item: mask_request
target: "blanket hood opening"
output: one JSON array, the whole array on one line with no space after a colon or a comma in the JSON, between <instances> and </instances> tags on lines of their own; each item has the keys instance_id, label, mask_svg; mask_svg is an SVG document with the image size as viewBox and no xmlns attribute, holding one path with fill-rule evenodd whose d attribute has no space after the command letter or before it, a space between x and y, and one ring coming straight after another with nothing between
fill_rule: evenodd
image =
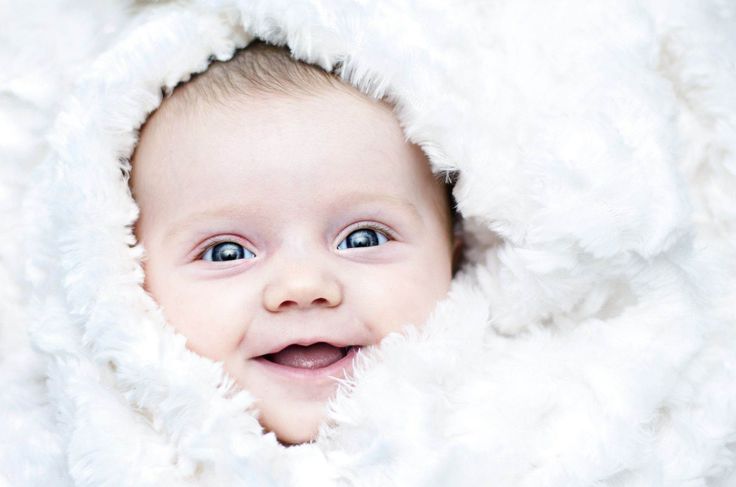
<instances>
[{"instance_id":1,"label":"blanket hood opening","mask_svg":"<svg viewBox=\"0 0 736 487\"><path fill-rule=\"evenodd\" d=\"M32 281L43 301L30 332L35 345L46 354L60 358L51 373L69 402L70 425L82 416L105 434L119 438L123 429L142 437L146 448L135 452L99 446L98 453L145 465L169 465L177 478L196 475L204 468L212 480L220 478L216 468L210 472L206 465L235 464L246 455L262 467L223 474L262 485L272 481L272 465L285 454L272 432L264 435L249 391L236 389L221 365L186 350L185 339L168 326L156 301L143 290L142 251L132 232L139 213L128 187L131 155L135 149L139 128L178 84L205 70L213 60L225 61L257 38L275 45L288 44L294 57L330 70L339 65L338 75L372 98L388 97L396 106L398 115L408 110L400 95L391 93L391 70L379 76L369 49L364 55L337 32L312 32L322 45L311 45L292 37L306 32L276 28L266 12L239 13L235 8L221 8L217 13L174 5L162 5L141 13L140 23L122 34L120 42L97 59L59 116L50 141L55 155L39 168L40 183L28 203L36 221L35 232L47 227L59 229L58 244L69 251L58 257L41 244L30 265ZM457 167L418 125L406 134L424 148L435 171L458 174ZM325 468L311 476L328 481L336 466L326 468L324 446L303 445L288 456L311 458L310 471L319 463ZM229 460L211 458L206 445L233 444ZM79 402L85 394L108 403L109 412L92 411ZM107 425L104 417L113 410L124 427ZM330 425L323 425L322 444L332 434ZM350 384L344 383L339 394L347 397ZM52 202L65 200L63 209Z\"/></svg>"}]
</instances>

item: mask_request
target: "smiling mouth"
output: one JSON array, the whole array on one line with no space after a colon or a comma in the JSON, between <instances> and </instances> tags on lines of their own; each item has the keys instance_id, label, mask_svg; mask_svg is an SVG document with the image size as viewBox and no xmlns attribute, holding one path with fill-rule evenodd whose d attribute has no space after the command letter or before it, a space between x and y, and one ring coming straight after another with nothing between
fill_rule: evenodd
<instances>
[{"instance_id":1,"label":"smiling mouth","mask_svg":"<svg viewBox=\"0 0 736 487\"><path fill-rule=\"evenodd\" d=\"M325 368L345 358L350 352L352 348L361 348L357 346L336 347L328 343L323 342L319 342L314 344L306 346L298 345L294 344L286 347L279 352L263 355L263 359L283 366L298 369L308 369L313 370Z\"/></svg>"}]
</instances>

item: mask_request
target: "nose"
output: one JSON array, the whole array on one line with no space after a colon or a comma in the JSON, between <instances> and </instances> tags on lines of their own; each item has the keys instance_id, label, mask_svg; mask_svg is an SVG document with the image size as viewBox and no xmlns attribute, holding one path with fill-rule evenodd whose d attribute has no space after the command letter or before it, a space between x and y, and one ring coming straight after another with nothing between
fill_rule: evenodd
<instances>
[{"instance_id":1,"label":"nose","mask_svg":"<svg viewBox=\"0 0 736 487\"><path fill-rule=\"evenodd\" d=\"M328 308L338 306L342 301L342 289L337 280L330 277L327 273L315 268L304 266L300 266L280 273L278 277L270 282L263 290L263 304L266 309L272 312L284 311L288 309L303 309L313 307L323 307Z\"/></svg>"}]
</instances>

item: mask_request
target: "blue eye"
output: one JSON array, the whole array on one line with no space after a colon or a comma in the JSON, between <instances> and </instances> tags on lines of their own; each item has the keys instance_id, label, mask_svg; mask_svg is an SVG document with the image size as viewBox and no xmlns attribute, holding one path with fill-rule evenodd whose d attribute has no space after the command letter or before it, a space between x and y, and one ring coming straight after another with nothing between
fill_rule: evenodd
<instances>
[{"instance_id":1,"label":"blue eye","mask_svg":"<svg viewBox=\"0 0 736 487\"><path fill-rule=\"evenodd\" d=\"M339 243L337 249L342 250L353 248L376 246L387 242L388 238L383 233L373 229L368 228L364 228L351 232L345 239Z\"/></svg>"},{"instance_id":2,"label":"blue eye","mask_svg":"<svg viewBox=\"0 0 736 487\"><path fill-rule=\"evenodd\" d=\"M202 256L202 260L218 262L255 258L255 254L241 245L233 242L222 242L208 248Z\"/></svg>"}]
</instances>

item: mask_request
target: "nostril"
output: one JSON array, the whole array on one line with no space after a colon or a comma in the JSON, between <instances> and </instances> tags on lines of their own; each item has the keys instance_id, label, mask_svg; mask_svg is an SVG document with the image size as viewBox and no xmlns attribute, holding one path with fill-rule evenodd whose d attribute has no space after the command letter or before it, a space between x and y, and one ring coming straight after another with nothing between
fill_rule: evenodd
<instances>
[{"instance_id":1,"label":"nostril","mask_svg":"<svg viewBox=\"0 0 736 487\"><path fill-rule=\"evenodd\" d=\"M300 307L299 302L292 300L285 300L280 304L280 308L296 308ZM323 306L328 304L328 300L324 298L315 298L311 303L312 306Z\"/></svg>"}]
</instances>

